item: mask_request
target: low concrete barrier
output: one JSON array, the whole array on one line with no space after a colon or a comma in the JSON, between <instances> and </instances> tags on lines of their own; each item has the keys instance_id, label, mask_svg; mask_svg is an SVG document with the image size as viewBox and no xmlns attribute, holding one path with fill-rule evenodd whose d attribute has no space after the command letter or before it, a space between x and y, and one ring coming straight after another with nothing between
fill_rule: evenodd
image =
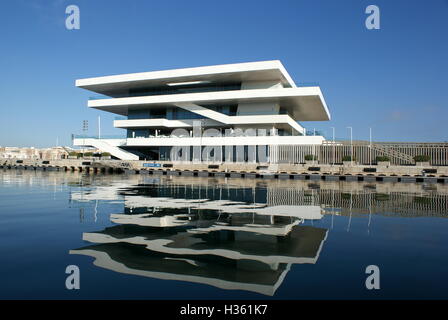
<instances>
[{"instance_id":1,"label":"low concrete barrier","mask_svg":"<svg viewBox=\"0 0 448 320\"><path fill-rule=\"evenodd\" d=\"M424 183L437 183L437 178L435 177L424 177L423 180Z\"/></svg>"},{"instance_id":2,"label":"low concrete barrier","mask_svg":"<svg viewBox=\"0 0 448 320\"><path fill-rule=\"evenodd\" d=\"M396 176L385 176L384 178L383 176L383 181L386 182L398 182L399 180L400 179Z\"/></svg>"},{"instance_id":3,"label":"low concrete barrier","mask_svg":"<svg viewBox=\"0 0 448 320\"><path fill-rule=\"evenodd\" d=\"M216 177L226 177L226 173L224 172L217 172L213 175Z\"/></svg>"},{"instance_id":4,"label":"low concrete barrier","mask_svg":"<svg viewBox=\"0 0 448 320\"><path fill-rule=\"evenodd\" d=\"M198 171L198 176L201 177L207 177L209 176L209 172L205 171L200 171L199 173Z\"/></svg>"},{"instance_id":5,"label":"low concrete barrier","mask_svg":"<svg viewBox=\"0 0 448 320\"><path fill-rule=\"evenodd\" d=\"M108 173L145 174L183 176L217 177L246 178L250 179L259 178L263 179L296 180L354 181L375 182L385 182L448 183L448 167L440 166L436 167L400 166L378 166L373 168L365 165L355 165L351 166L318 164L315 168L305 164L278 164L275 171L270 171L269 165L226 163L216 164L179 164L175 163L163 164L164 170L155 170L141 167L145 161L100 160L86 161L79 159L53 160L49 161L29 160L24 160L20 163L15 160L5 159L0 166L4 170L10 169L35 171L76 171L84 173Z\"/></svg>"}]
</instances>

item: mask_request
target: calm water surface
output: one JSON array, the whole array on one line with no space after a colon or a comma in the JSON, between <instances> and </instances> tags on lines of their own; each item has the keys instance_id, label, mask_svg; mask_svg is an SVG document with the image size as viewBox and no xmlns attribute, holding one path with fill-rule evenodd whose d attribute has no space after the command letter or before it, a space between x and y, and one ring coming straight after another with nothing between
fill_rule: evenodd
<instances>
[{"instance_id":1,"label":"calm water surface","mask_svg":"<svg viewBox=\"0 0 448 320\"><path fill-rule=\"evenodd\" d=\"M342 182L329 182L235 179L125 175L86 175L71 173L1 170L0 178L0 298L112 299L241 299L333 299L448 298L448 187L443 185ZM67 265L77 265L80 270L80 290L66 290ZM380 270L380 290L366 290L367 265L377 265Z\"/></svg>"}]
</instances>

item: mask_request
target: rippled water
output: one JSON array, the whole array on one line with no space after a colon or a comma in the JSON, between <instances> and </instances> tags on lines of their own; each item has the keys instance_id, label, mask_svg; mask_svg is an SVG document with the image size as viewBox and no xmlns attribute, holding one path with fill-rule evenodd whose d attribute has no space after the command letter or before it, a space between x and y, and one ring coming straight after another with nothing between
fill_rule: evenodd
<instances>
[{"instance_id":1,"label":"rippled water","mask_svg":"<svg viewBox=\"0 0 448 320\"><path fill-rule=\"evenodd\" d=\"M0 298L40 298L87 299L92 298L207 299L272 298L276 299L415 298L447 298L448 234L448 187L441 184L428 184L290 181L284 180L227 179L189 177L122 175L83 175L76 173L40 172L6 170L0 172ZM366 268L374 264L380 269L380 290L366 290ZM80 270L80 290L66 290L67 265L77 265Z\"/></svg>"}]
</instances>

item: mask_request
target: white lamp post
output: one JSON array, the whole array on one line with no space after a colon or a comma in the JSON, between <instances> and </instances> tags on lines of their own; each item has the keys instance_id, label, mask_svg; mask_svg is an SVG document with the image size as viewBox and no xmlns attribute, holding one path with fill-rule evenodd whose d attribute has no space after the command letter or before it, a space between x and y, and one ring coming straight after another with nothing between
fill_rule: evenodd
<instances>
[{"instance_id":1,"label":"white lamp post","mask_svg":"<svg viewBox=\"0 0 448 320\"><path fill-rule=\"evenodd\" d=\"M314 141L313 146L313 165L315 164L316 154L316 145ZM317 135L316 134L316 130L317 129L313 128L313 136Z\"/></svg>"},{"instance_id":2,"label":"white lamp post","mask_svg":"<svg viewBox=\"0 0 448 320\"><path fill-rule=\"evenodd\" d=\"M335 160L335 127L330 127L332 128L332 132L333 136L332 137L333 143L332 152L333 150L332 155L332 163L334 166Z\"/></svg>"},{"instance_id":3,"label":"white lamp post","mask_svg":"<svg viewBox=\"0 0 448 320\"><path fill-rule=\"evenodd\" d=\"M98 139L101 139L101 120L99 115L98 118Z\"/></svg>"},{"instance_id":4,"label":"white lamp post","mask_svg":"<svg viewBox=\"0 0 448 320\"><path fill-rule=\"evenodd\" d=\"M371 167L372 164L372 129L370 126L369 131L369 163Z\"/></svg>"},{"instance_id":5,"label":"white lamp post","mask_svg":"<svg viewBox=\"0 0 448 320\"><path fill-rule=\"evenodd\" d=\"M353 131L352 127L348 127L346 128L350 129L350 140L351 156L351 164L353 167L353 137L352 133Z\"/></svg>"}]
</instances>

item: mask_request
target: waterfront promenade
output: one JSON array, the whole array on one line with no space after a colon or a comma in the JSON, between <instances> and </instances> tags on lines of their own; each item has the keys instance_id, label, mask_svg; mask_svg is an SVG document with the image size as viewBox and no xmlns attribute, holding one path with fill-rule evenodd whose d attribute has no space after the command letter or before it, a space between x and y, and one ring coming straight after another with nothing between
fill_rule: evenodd
<instances>
[{"instance_id":1,"label":"waterfront promenade","mask_svg":"<svg viewBox=\"0 0 448 320\"><path fill-rule=\"evenodd\" d=\"M211 177L276 179L283 180L293 179L304 180L348 181L385 182L414 182L437 183L448 183L448 166L432 166L428 164L408 165L389 165L385 164L373 165L363 165L350 162L332 165L313 162L298 164L279 164L219 163L176 163L164 161L134 161L112 160L80 159L64 159L47 161L35 160L0 159L0 167L4 169L62 171L79 171L89 173L116 173L188 176Z\"/></svg>"}]
</instances>

